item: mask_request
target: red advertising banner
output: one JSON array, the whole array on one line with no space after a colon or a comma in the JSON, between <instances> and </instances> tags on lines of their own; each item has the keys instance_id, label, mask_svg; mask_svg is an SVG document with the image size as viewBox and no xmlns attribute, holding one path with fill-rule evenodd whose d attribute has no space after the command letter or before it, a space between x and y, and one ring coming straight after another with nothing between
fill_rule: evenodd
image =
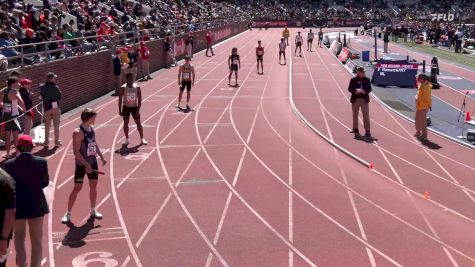
<instances>
[{"instance_id":1,"label":"red advertising banner","mask_svg":"<svg viewBox=\"0 0 475 267\"><path fill-rule=\"evenodd\" d=\"M343 63L345 63L347 60L349 56L350 52L346 47L345 48L344 47L338 57L339 61Z\"/></svg>"},{"instance_id":2,"label":"red advertising banner","mask_svg":"<svg viewBox=\"0 0 475 267\"><path fill-rule=\"evenodd\" d=\"M257 22L253 22L253 27L265 27L266 23L269 27L286 27L290 26L290 21L255 21Z\"/></svg>"}]
</instances>

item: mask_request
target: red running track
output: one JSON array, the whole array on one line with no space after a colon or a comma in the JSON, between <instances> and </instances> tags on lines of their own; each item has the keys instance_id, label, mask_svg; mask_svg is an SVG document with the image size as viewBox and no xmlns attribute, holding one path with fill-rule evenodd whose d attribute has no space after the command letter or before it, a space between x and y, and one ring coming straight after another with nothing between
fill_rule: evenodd
<instances>
[{"instance_id":1,"label":"red running track","mask_svg":"<svg viewBox=\"0 0 475 267\"><path fill-rule=\"evenodd\" d=\"M421 147L411 136L412 126L372 102L371 110L374 133L380 140L377 145L354 141L347 132L350 116L346 95L338 89L347 85L349 76L324 48L296 59L287 52L288 65L282 66L277 63L277 44L281 30L273 29L268 31L248 31L217 47L215 57L196 56L192 62L197 68L197 82L192 91L192 105L196 111L186 114L177 112L173 107L176 102L176 68L160 73L152 81L142 84L145 101L142 106L145 136L151 143L127 154L116 153L122 142L122 121L117 115L116 99L108 99L95 107L100 111L96 124L97 139L109 161L99 185L99 210L105 215L102 221L87 221L88 210L87 187L81 192L73 212L72 222L75 226L65 226L60 223L72 185L73 159L70 135L79 120L72 118L63 122L62 131L64 146L49 156L50 174L55 186L53 206L45 228L45 266L394 266L473 266L475 262L474 239L471 233L475 222L472 199L474 183L468 174L473 152L439 138L432 139L443 147L436 151ZM371 170L337 150L310 130L291 109L292 100L300 112L319 130L350 151L373 163L376 171ZM239 48L241 56L240 88L227 87L227 57L234 46ZM266 48L265 75L256 75L254 49L259 39ZM433 199L425 200L418 193L430 191ZM132 135L132 144L140 142L135 131Z\"/></svg>"}]
</instances>

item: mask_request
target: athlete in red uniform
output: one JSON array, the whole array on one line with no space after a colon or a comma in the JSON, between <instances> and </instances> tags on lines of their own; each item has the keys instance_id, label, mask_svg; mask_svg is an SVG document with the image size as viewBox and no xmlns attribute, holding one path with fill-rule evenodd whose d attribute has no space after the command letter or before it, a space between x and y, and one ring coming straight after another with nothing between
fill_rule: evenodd
<instances>
[{"instance_id":1,"label":"athlete in red uniform","mask_svg":"<svg viewBox=\"0 0 475 267\"><path fill-rule=\"evenodd\" d=\"M258 44L258 46L256 48L257 66L257 74L263 75L264 74L263 69L263 61L264 51L264 47L261 46L261 42L259 39ZM259 65L261 65L261 72L259 72Z\"/></svg>"}]
</instances>

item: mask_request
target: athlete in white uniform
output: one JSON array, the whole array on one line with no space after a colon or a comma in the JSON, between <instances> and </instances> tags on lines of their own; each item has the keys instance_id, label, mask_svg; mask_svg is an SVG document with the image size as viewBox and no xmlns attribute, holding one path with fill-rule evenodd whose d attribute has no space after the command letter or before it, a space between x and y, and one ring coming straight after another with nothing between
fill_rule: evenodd
<instances>
[{"instance_id":1,"label":"athlete in white uniform","mask_svg":"<svg viewBox=\"0 0 475 267\"><path fill-rule=\"evenodd\" d=\"M185 63L179 67L178 79L178 83L180 87L180 91L178 97L178 103L176 107L180 110L182 110L181 105L182 96L185 89L187 90L187 96L186 109L187 111L191 111L191 109L189 105L189 103L191 96L191 89L194 84L195 78L195 72L194 67L190 62L190 57L186 56L185 59Z\"/></svg>"},{"instance_id":2,"label":"athlete in white uniform","mask_svg":"<svg viewBox=\"0 0 475 267\"><path fill-rule=\"evenodd\" d=\"M307 51L313 52L312 51L312 47L314 36L314 32L313 34L312 29L310 29L310 30L307 37L307 44L308 46Z\"/></svg>"},{"instance_id":3,"label":"athlete in white uniform","mask_svg":"<svg viewBox=\"0 0 475 267\"><path fill-rule=\"evenodd\" d=\"M285 43L285 39L283 38L281 38L281 42L279 44L279 64L281 64L282 66L281 61L281 59L282 55L284 59L284 63L283 65L286 65L286 50L287 44Z\"/></svg>"},{"instance_id":4,"label":"athlete in white uniform","mask_svg":"<svg viewBox=\"0 0 475 267\"><path fill-rule=\"evenodd\" d=\"M298 31L298 33L295 39L296 46L295 51L295 55L296 57L297 49L299 49L300 57L302 57L302 55L301 51L302 51L301 47L303 42L303 38L300 31L299 33Z\"/></svg>"},{"instance_id":5,"label":"athlete in white uniform","mask_svg":"<svg viewBox=\"0 0 475 267\"><path fill-rule=\"evenodd\" d=\"M141 139L141 144L147 145L147 141L144 139L143 128L140 119L140 108L142 103L141 88L135 84L134 85L133 76L131 73L126 73L126 85L122 86L119 91L119 113L123 118L124 124L123 128L125 136L125 139L122 145L127 146L129 143L129 119L131 114L137 126L138 131Z\"/></svg>"}]
</instances>

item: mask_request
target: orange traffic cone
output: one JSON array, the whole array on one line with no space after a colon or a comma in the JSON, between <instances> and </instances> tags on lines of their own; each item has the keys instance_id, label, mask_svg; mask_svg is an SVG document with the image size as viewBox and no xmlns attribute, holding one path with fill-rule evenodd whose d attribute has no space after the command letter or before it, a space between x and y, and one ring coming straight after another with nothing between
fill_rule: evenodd
<instances>
[{"instance_id":1,"label":"orange traffic cone","mask_svg":"<svg viewBox=\"0 0 475 267\"><path fill-rule=\"evenodd\" d=\"M467 122L471 121L471 119L470 112L466 112L466 117L465 121Z\"/></svg>"},{"instance_id":2,"label":"orange traffic cone","mask_svg":"<svg viewBox=\"0 0 475 267\"><path fill-rule=\"evenodd\" d=\"M430 199L430 196L428 192L426 192L428 191L424 192L423 196L426 200Z\"/></svg>"}]
</instances>

